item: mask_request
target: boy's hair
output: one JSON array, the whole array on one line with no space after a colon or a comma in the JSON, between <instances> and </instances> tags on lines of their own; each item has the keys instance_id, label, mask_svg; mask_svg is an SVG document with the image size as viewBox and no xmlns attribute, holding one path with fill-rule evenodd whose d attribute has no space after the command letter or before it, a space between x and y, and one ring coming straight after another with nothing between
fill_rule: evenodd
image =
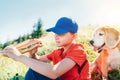
<instances>
[{"instance_id":1,"label":"boy's hair","mask_svg":"<svg viewBox=\"0 0 120 80\"><path fill-rule=\"evenodd\" d=\"M63 34L69 32L73 33L77 33L78 29L78 24L70 18L66 17L63 17L59 19L58 20L55 26L46 30L46 31L50 32L51 31L57 34Z\"/></svg>"}]
</instances>

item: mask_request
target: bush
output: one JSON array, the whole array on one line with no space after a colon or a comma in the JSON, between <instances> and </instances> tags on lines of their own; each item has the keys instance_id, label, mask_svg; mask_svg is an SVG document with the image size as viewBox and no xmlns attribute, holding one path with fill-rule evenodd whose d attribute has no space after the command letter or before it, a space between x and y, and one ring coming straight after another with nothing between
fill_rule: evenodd
<instances>
[{"instance_id":1,"label":"bush","mask_svg":"<svg viewBox=\"0 0 120 80\"><path fill-rule=\"evenodd\" d=\"M24 77L23 76L18 74L17 72L16 75L12 78L9 80L24 80Z\"/></svg>"},{"instance_id":2,"label":"bush","mask_svg":"<svg viewBox=\"0 0 120 80\"><path fill-rule=\"evenodd\" d=\"M119 69L115 69L108 72L108 79L111 80L120 80L120 70Z\"/></svg>"}]
</instances>

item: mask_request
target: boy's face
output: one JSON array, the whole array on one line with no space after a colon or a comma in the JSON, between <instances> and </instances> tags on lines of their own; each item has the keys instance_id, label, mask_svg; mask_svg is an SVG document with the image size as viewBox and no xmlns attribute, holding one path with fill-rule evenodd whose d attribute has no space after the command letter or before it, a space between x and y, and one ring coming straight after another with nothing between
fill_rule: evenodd
<instances>
[{"instance_id":1,"label":"boy's face","mask_svg":"<svg viewBox=\"0 0 120 80\"><path fill-rule=\"evenodd\" d=\"M64 34L55 34L54 38L55 36L55 40L56 44L58 47L65 47L71 44L75 37L75 34L68 32Z\"/></svg>"}]
</instances>

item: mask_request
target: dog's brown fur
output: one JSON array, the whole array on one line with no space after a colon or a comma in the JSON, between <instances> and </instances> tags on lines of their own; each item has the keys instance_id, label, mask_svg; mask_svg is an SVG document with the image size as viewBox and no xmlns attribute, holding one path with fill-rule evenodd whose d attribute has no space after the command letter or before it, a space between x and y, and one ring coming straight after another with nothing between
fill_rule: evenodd
<instances>
[{"instance_id":1,"label":"dog's brown fur","mask_svg":"<svg viewBox=\"0 0 120 80\"><path fill-rule=\"evenodd\" d=\"M94 32L94 36L93 37L99 33L99 34L104 36L104 41L105 45L102 47L101 46L102 52L101 51L98 57L97 55L97 57L91 65L90 67L91 73L96 72L96 71L106 78L107 78L108 74L108 71L112 69L116 69L116 68L120 67L120 35L119 31L116 30L116 29L109 27L103 27L99 28ZM95 43L91 44L95 47L97 46L93 44ZM93 41L94 43L95 38Z\"/></svg>"}]
</instances>

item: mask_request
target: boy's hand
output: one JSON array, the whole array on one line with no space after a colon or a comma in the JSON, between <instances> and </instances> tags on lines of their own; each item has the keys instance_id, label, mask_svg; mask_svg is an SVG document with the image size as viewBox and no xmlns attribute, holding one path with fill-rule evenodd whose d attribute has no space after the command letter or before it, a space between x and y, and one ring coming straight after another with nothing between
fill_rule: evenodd
<instances>
[{"instance_id":1,"label":"boy's hand","mask_svg":"<svg viewBox=\"0 0 120 80\"><path fill-rule=\"evenodd\" d=\"M34 49L30 51L30 56L31 58L35 58L37 54L36 54L38 50L38 48L34 48Z\"/></svg>"},{"instance_id":2,"label":"boy's hand","mask_svg":"<svg viewBox=\"0 0 120 80\"><path fill-rule=\"evenodd\" d=\"M18 58L16 57L18 57L22 54L15 48L17 47L15 47L11 45L12 46L8 46L5 48L4 49L2 52L4 56L5 55L15 60Z\"/></svg>"},{"instance_id":3,"label":"boy's hand","mask_svg":"<svg viewBox=\"0 0 120 80\"><path fill-rule=\"evenodd\" d=\"M10 45L12 46L6 46L8 47L4 48L3 52L2 50L3 55L7 56L14 59L15 58L22 54L27 53L25 52L29 52L30 53L30 57L35 58L36 58L36 54L34 53L37 53L38 48L41 47L42 47L42 42L40 40L36 39L30 39L32 40L28 40L19 44L18 44L15 46Z\"/></svg>"}]
</instances>

